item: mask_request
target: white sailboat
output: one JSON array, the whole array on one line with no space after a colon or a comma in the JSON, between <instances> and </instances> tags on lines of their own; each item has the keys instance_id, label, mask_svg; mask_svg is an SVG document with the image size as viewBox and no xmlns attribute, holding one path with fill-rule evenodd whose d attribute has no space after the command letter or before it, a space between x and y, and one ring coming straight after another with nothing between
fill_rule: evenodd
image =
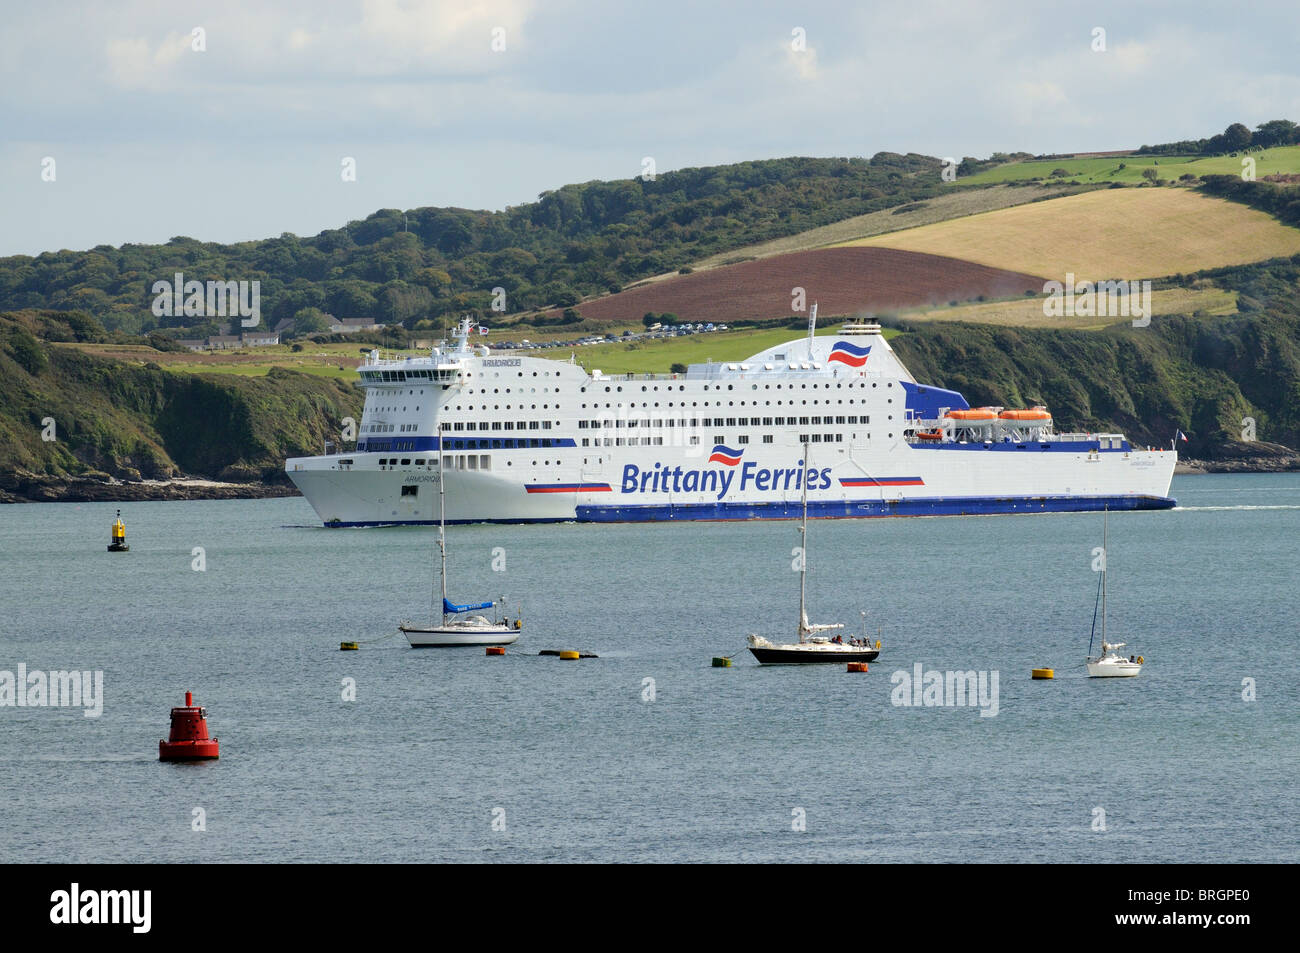
<instances>
[{"instance_id":1,"label":"white sailboat","mask_svg":"<svg viewBox=\"0 0 1300 953\"><path fill-rule=\"evenodd\" d=\"M512 624L501 609L492 620L481 614L465 615L480 610L493 610L504 606L504 599L494 602L460 605L451 603L447 597L446 543L445 536L445 473L442 447L443 439L440 432L438 456L440 511L438 542L441 560L441 590L442 606L441 623L425 625L416 625L404 620L398 625L412 647L500 646L514 643L518 639L523 621L517 617Z\"/></svg>"},{"instance_id":2,"label":"white sailboat","mask_svg":"<svg viewBox=\"0 0 1300 953\"><path fill-rule=\"evenodd\" d=\"M1109 557L1108 544L1108 508L1104 514L1101 577L1099 584L1099 600L1101 620L1101 653L1097 656L1091 655L1093 638L1096 632L1097 608L1094 609L1093 634L1090 638L1089 655L1086 660L1090 677L1134 677L1140 673L1144 660L1141 656L1124 657L1117 650L1126 646L1125 642L1111 643L1107 642L1106 619L1107 574Z\"/></svg>"},{"instance_id":3,"label":"white sailboat","mask_svg":"<svg viewBox=\"0 0 1300 953\"><path fill-rule=\"evenodd\" d=\"M844 640L840 635L833 638L821 633L843 629L843 624L814 624L809 621L806 610L806 582L808 555L807 518L808 509L807 500L808 444L804 443L803 477L800 567L800 599L797 641L793 643L776 643L756 634L750 634L747 640L749 649L758 661L765 664L835 662L873 662L879 655L879 641L874 648L866 638Z\"/></svg>"}]
</instances>

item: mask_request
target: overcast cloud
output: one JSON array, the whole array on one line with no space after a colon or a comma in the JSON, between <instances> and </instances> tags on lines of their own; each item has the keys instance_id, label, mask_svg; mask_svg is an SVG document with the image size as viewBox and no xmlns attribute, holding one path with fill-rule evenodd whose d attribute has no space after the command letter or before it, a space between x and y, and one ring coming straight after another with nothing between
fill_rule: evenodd
<instances>
[{"instance_id":1,"label":"overcast cloud","mask_svg":"<svg viewBox=\"0 0 1300 953\"><path fill-rule=\"evenodd\" d=\"M442 205L502 209L566 183L635 176L650 155L659 170L790 155L867 156L883 150L958 157L1021 150L1036 153L1104 150L1209 135L1238 120L1253 127L1273 117L1300 120L1300 4L1259 2L1239 10L1210 3L751 3L395 0L185 3L142 2L0 3L0 255L167 239L180 234L229 243L292 232L308 236L380 209ZM339 176L344 156L356 159L357 181ZM1092 50L1096 27L1105 29L1106 52ZM55 182L41 181L45 158L54 159ZM806 34L806 50L791 49L796 27ZM192 50L194 28L202 28L206 50Z\"/></svg>"}]
</instances>

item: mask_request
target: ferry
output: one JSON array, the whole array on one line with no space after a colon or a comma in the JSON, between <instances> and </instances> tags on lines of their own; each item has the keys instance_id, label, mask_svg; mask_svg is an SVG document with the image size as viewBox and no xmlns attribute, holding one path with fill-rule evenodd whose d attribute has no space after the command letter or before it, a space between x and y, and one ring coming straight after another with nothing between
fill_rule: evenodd
<instances>
[{"instance_id":1,"label":"ferry","mask_svg":"<svg viewBox=\"0 0 1300 953\"><path fill-rule=\"evenodd\" d=\"M329 528L439 522L439 489L444 479L447 523L615 522L694 520L799 519L805 480L811 518L1001 514L1173 508L1169 494L1177 452L1138 448L1120 433L1057 433L1048 408L973 407L957 392L916 382L875 323L847 323L831 335L815 336L815 313L807 334L741 361L691 364L684 374L604 374L601 370L484 346L471 318L460 321L453 340L414 356L387 356L371 350L358 369L366 399L354 449L286 460L286 472ZM818 444L805 468L802 442Z\"/></svg>"}]
</instances>

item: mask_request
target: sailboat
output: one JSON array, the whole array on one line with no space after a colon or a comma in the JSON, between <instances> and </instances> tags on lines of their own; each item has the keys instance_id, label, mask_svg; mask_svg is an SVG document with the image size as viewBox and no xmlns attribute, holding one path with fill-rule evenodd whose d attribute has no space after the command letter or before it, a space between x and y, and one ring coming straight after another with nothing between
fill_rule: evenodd
<instances>
[{"instance_id":1,"label":"sailboat","mask_svg":"<svg viewBox=\"0 0 1300 953\"><path fill-rule=\"evenodd\" d=\"M412 648L470 646L500 646L514 643L519 637L523 621L518 617L511 623L504 613L504 599L498 601L460 605L450 602L447 596L447 579L445 525L445 471L442 445L443 441L440 433L438 454L440 512L438 542L441 560L441 589L442 607L441 622L422 626L403 620L399 626ZM492 619L480 614L466 615L481 610L495 610L500 606L502 610L495 613Z\"/></svg>"},{"instance_id":2,"label":"sailboat","mask_svg":"<svg viewBox=\"0 0 1300 953\"><path fill-rule=\"evenodd\" d=\"M748 647L759 663L773 664L786 663L851 662L872 662L879 656L879 641L874 649L864 635L863 640L851 639L847 642L840 636L832 638L822 633L843 629L843 624L814 624L809 621L806 610L806 582L808 553L807 518L807 502L808 444L804 443L802 491L802 507L800 567L800 599L797 641L793 643L775 643L754 633L748 636Z\"/></svg>"},{"instance_id":3,"label":"sailboat","mask_svg":"<svg viewBox=\"0 0 1300 953\"><path fill-rule=\"evenodd\" d=\"M1108 547L1108 509L1104 513L1101 573L1098 590L1098 601L1094 608L1093 630L1090 636L1089 654L1086 661L1090 677L1133 677L1138 675L1144 663L1144 657L1124 657L1116 650L1125 647L1126 643L1108 643L1106 631L1106 614L1107 575L1109 554ZM1098 606L1100 607L1101 627L1101 655L1092 656L1093 639L1096 633Z\"/></svg>"}]
</instances>

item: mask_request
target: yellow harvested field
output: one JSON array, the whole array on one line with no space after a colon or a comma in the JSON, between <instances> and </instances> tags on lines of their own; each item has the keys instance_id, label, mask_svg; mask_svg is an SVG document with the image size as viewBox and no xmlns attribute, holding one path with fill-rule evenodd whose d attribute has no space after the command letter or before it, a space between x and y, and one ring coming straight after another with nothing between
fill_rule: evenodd
<instances>
[{"instance_id":1,"label":"yellow harvested field","mask_svg":"<svg viewBox=\"0 0 1300 953\"><path fill-rule=\"evenodd\" d=\"M1240 264L1300 253L1300 231L1246 206L1178 187L1107 189L984 213L880 236L841 243L847 245L872 245L953 257L991 266L1063 281L1069 272L1079 281L1136 280Z\"/></svg>"},{"instance_id":2,"label":"yellow harvested field","mask_svg":"<svg viewBox=\"0 0 1300 953\"><path fill-rule=\"evenodd\" d=\"M933 309L919 309L900 312L900 316L915 321L955 321L1006 326L1046 328L1097 329L1112 324L1126 324L1131 322L1131 317L1045 316L1042 296L962 305ZM1153 292L1151 296L1152 313L1156 315L1193 314L1199 312L1216 316L1236 314L1236 293L1216 288L1188 289L1176 288Z\"/></svg>"}]
</instances>

